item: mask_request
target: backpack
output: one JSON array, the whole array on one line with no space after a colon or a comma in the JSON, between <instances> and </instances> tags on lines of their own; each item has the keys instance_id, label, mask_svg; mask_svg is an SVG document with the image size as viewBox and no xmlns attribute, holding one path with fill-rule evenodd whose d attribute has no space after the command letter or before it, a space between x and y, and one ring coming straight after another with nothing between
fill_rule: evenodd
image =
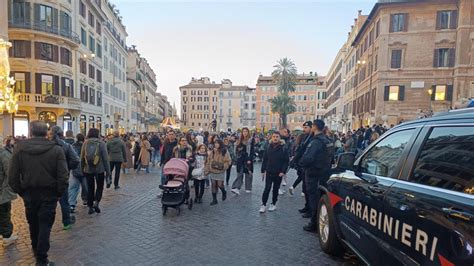
<instances>
[{"instance_id":1,"label":"backpack","mask_svg":"<svg viewBox=\"0 0 474 266\"><path fill-rule=\"evenodd\" d=\"M100 143L96 143L90 144L92 143L87 143L87 145L85 147L85 161L88 166L97 166L100 160L99 153L99 149ZM90 147L90 146L95 145L95 149Z\"/></svg>"}]
</instances>

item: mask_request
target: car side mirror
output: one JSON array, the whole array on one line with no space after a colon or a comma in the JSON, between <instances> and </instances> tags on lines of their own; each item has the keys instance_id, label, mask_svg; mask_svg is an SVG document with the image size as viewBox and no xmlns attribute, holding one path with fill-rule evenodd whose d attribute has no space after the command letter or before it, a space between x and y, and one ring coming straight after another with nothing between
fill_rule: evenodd
<instances>
[{"instance_id":1,"label":"car side mirror","mask_svg":"<svg viewBox=\"0 0 474 266\"><path fill-rule=\"evenodd\" d=\"M349 153L343 153L338 156L337 161L337 168L343 170L354 170L355 154L353 153L347 152Z\"/></svg>"}]
</instances>

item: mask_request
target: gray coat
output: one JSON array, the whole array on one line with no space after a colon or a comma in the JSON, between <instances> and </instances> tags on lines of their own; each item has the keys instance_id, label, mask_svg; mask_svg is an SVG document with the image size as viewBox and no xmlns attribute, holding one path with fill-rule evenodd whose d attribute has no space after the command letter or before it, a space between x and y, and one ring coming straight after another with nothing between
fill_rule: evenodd
<instances>
[{"instance_id":1,"label":"gray coat","mask_svg":"<svg viewBox=\"0 0 474 266\"><path fill-rule=\"evenodd\" d=\"M96 138L90 138L85 141L82 147L80 159L81 161L82 170L84 174L101 174L105 172L108 177L110 174L110 167L106 144L102 141ZM87 164L86 155L86 149L90 148L90 146L99 143L99 149L98 153L99 157L99 163L95 166Z\"/></svg>"},{"instance_id":2,"label":"gray coat","mask_svg":"<svg viewBox=\"0 0 474 266\"><path fill-rule=\"evenodd\" d=\"M110 140L106 144L110 162L127 162L126 153L126 148L124 143L119 137L115 137Z\"/></svg>"},{"instance_id":3,"label":"gray coat","mask_svg":"<svg viewBox=\"0 0 474 266\"><path fill-rule=\"evenodd\" d=\"M8 150L4 148L0 148L0 205L8 202L17 198L17 195L16 195L8 184L8 179L7 177L9 162L12 156L11 152Z\"/></svg>"}]
</instances>

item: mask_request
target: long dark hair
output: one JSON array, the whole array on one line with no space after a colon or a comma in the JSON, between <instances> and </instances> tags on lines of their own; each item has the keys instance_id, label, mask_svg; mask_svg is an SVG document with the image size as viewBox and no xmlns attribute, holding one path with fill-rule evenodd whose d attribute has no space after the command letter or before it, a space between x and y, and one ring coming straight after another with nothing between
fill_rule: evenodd
<instances>
[{"instance_id":1,"label":"long dark hair","mask_svg":"<svg viewBox=\"0 0 474 266\"><path fill-rule=\"evenodd\" d=\"M217 142L219 145L219 153L220 151L223 156L226 154L227 150L227 149L222 140L218 138L214 141Z\"/></svg>"},{"instance_id":2,"label":"long dark hair","mask_svg":"<svg viewBox=\"0 0 474 266\"><path fill-rule=\"evenodd\" d=\"M88 140L90 138L99 138L99 129L95 128L90 128L88 132L87 136Z\"/></svg>"},{"instance_id":3,"label":"long dark hair","mask_svg":"<svg viewBox=\"0 0 474 266\"><path fill-rule=\"evenodd\" d=\"M296 139L296 145L299 145L303 142L306 135L304 134L299 134L297 138Z\"/></svg>"},{"instance_id":4,"label":"long dark hair","mask_svg":"<svg viewBox=\"0 0 474 266\"><path fill-rule=\"evenodd\" d=\"M239 141L239 143L243 143L243 141L247 141L251 139L250 131L249 128L245 127L243 127L242 130ZM248 136L245 140L244 137L244 136L243 132L246 131L248 132Z\"/></svg>"}]
</instances>

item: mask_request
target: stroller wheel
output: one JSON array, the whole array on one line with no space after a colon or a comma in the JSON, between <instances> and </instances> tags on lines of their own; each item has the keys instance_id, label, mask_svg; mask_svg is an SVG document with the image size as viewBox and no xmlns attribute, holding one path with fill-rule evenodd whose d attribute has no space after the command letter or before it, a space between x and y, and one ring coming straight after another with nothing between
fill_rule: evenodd
<instances>
[{"instance_id":1,"label":"stroller wheel","mask_svg":"<svg viewBox=\"0 0 474 266\"><path fill-rule=\"evenodd\" d=\"M162 207L162 212L163 216L165 216L167 212L167 209L169 209L165 206Z\"/></svg>"},{"instance_id":2,"label":"stroller wheel","mask_svg":"<svg viewBox=\"0 0 474 266\"><path fill-rule=\"evenodd\" d=\"M177 215L179 216L181 212L181 209L179 207L175 210L177 210Z\"/></svg>"},{"instance_id":3,"label":"stroller wheel","mask_svg":"<svg viewBox=\"0 0 474 266\"><path fill-rule=\"evenodd\" d=\"M191 199L189 200L188 209L191 210L192 210L193 206L193 200Z\"/></svg>"}]
</instances>

